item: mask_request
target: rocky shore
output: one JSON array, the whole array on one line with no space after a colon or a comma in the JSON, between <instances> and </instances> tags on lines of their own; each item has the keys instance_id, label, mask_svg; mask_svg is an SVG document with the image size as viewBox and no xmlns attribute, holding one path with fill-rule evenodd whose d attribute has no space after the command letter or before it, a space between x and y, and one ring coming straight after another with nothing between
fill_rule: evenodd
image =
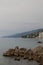
<instances>
[{"instance_id":1,"label":"rocky shore","mask_svg":"<svg viewBox=\"0 0 43 65\"><path fill-rule=\"evenodd\" d=\"M3 56L8 57L13 57L15 61L16 60L20 61L21 58L26 59L30 60L29 61L33 60L36 61L41 65L43 65L43 47L41 46L36 47L32 49L23 48L19 48L17 45L13 50L13 48L9 49L4 53L3 52Z\"/></svg>"}]
</instances>

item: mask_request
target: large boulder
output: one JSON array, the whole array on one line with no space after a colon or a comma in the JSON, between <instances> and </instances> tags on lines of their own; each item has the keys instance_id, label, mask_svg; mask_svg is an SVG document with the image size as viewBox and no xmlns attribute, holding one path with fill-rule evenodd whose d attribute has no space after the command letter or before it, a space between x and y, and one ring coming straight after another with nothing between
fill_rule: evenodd
<instances>
[{"instance_id":1,"label":"large boulder","mask_svg":"<svg viewBox=\"0 0 43 65\"><path fill-rule=\"evenodd\" d=\"M30 49L29 48L26 52L25 50L24 59L27 59L32 60L33 58L33 51Z\"/></svg>"},{"instance_id":2,"label":"large boulder","mask_svg":"<svg viewBox=\"0 0 43 65\"><path fill-rule=\"evenodd\" d=\"M14 56L18 57L19 55L19 46L16 46L15 49Z\"/></svg>"},{"instance_id":3,"label":"large boulder","mask_svg":"<svg viewBox=\"0 0 43 65\"><path fill-rule=\"evenodd\" d=\"M33 49L32 49L34 53L33 57L33 61L34 60L38 62L42 64L40 65L43 65L43 47L41 46L39 46L37 47Z\"/></svg>"},{"instance_id":4,"label":"large boulder","mask_svg":"<svg viewBox=\"0 0 43 65\"><path fill-rule=\"evenodd\" d=\"M34 53L43 53L43 46L38 46L32 49Z\"/></svg>"},{"instance_id":5,"label":"large boulder","mask_svg":"<svg viewBox=\"0 0 43 65\"><path fill-rule=\"evenodd\" d=\"M24 57L24 54L27 49L25 48L20 48L19 51L19 56Z\"/></svg>"},{"instance_id":6,"label":"large boulder","mask_svg":"<svg viewBox=\"0 0 43 65\"><path fill-rule=\"evenodd\" d=\"M7 50L4 54L3 52L3 56L5 56L9 57L14 55L15 49L11 49Z\"/></svg>"},{"instance_id":7,"label":"large boulder","mask_svg":"<svg viewBox=\"0 0 43 65\"><path fill-rule=\"evenodd\" d=\"M3 56L9 57L14 56L15 61L16 60L20 60L20 56L21 57L25 58L23 59L34 60L38 62L42 65L43 65L43 47L42 46L38 46L32 49L20 48L17 46L16 45L15 49L8 49L4 54L3 52Z\"/></svg>"}]
</instances>

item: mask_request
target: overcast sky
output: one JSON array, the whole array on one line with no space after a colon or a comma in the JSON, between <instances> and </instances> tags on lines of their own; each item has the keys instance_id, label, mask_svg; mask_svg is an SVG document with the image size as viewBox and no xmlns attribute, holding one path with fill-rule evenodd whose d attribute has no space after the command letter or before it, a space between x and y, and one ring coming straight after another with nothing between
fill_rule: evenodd
<instances>
[{"instance_id":1,"label":"overcast sky","mask_svg":"<svg viewBox=\"0 0 43 65\"><path fill-rule=\"evenodd\" d=\"M6 35L7 33L7 35L16 33L21 32L32 30L32 29L43 28L43 0L0 0L0 35Z\"/></svg>"}]
</instances>

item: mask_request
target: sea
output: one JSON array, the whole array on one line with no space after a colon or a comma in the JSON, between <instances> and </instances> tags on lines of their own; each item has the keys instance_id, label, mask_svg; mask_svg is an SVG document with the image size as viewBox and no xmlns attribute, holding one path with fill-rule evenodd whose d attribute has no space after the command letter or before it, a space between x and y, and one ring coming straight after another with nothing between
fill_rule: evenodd
<instances>
[{"instance_id":1,"label":"sea","mask_svg":"<svg viewBox=\"0 0 43 65\"><path fill-rule=\"evenodd\" d=\"M14 58L8 57L3 57L3 53L6 51L11 48L16 48L14 47L19 46L21 49L21 47L24 48L31 49L41 45L42 46L43 46L43 39L33 38L0 38L0 65L38 65L40 64L35 61L32 61L20 59L20 61L15 61ZM42 43L40 44L36 42L41 41L42 41Z\"/></svg>"}]
</instances>

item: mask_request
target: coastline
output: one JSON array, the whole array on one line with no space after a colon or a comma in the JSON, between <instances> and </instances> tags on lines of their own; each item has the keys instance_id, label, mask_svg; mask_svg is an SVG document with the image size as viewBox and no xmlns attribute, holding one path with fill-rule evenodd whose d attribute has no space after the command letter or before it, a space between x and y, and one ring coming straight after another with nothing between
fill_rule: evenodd
<instances>
[{"instance_id":1,"label":"coastline","mask_svg":"<svg viewBox=\"0 0 43 65\"><path fill-rule=\"evenodd\" d=\"M32 60L37 62L41 64L42 65L43 65L43 46L38 46L32 49L23 48L19 48L19 46L16 46L13 50L13 48L8 49L4 54L3 52L3 56L8 57L13 57L14 59L15 60L20 61L20 58L26 59L31 61Z\"/></svg>"}]
</instances>

